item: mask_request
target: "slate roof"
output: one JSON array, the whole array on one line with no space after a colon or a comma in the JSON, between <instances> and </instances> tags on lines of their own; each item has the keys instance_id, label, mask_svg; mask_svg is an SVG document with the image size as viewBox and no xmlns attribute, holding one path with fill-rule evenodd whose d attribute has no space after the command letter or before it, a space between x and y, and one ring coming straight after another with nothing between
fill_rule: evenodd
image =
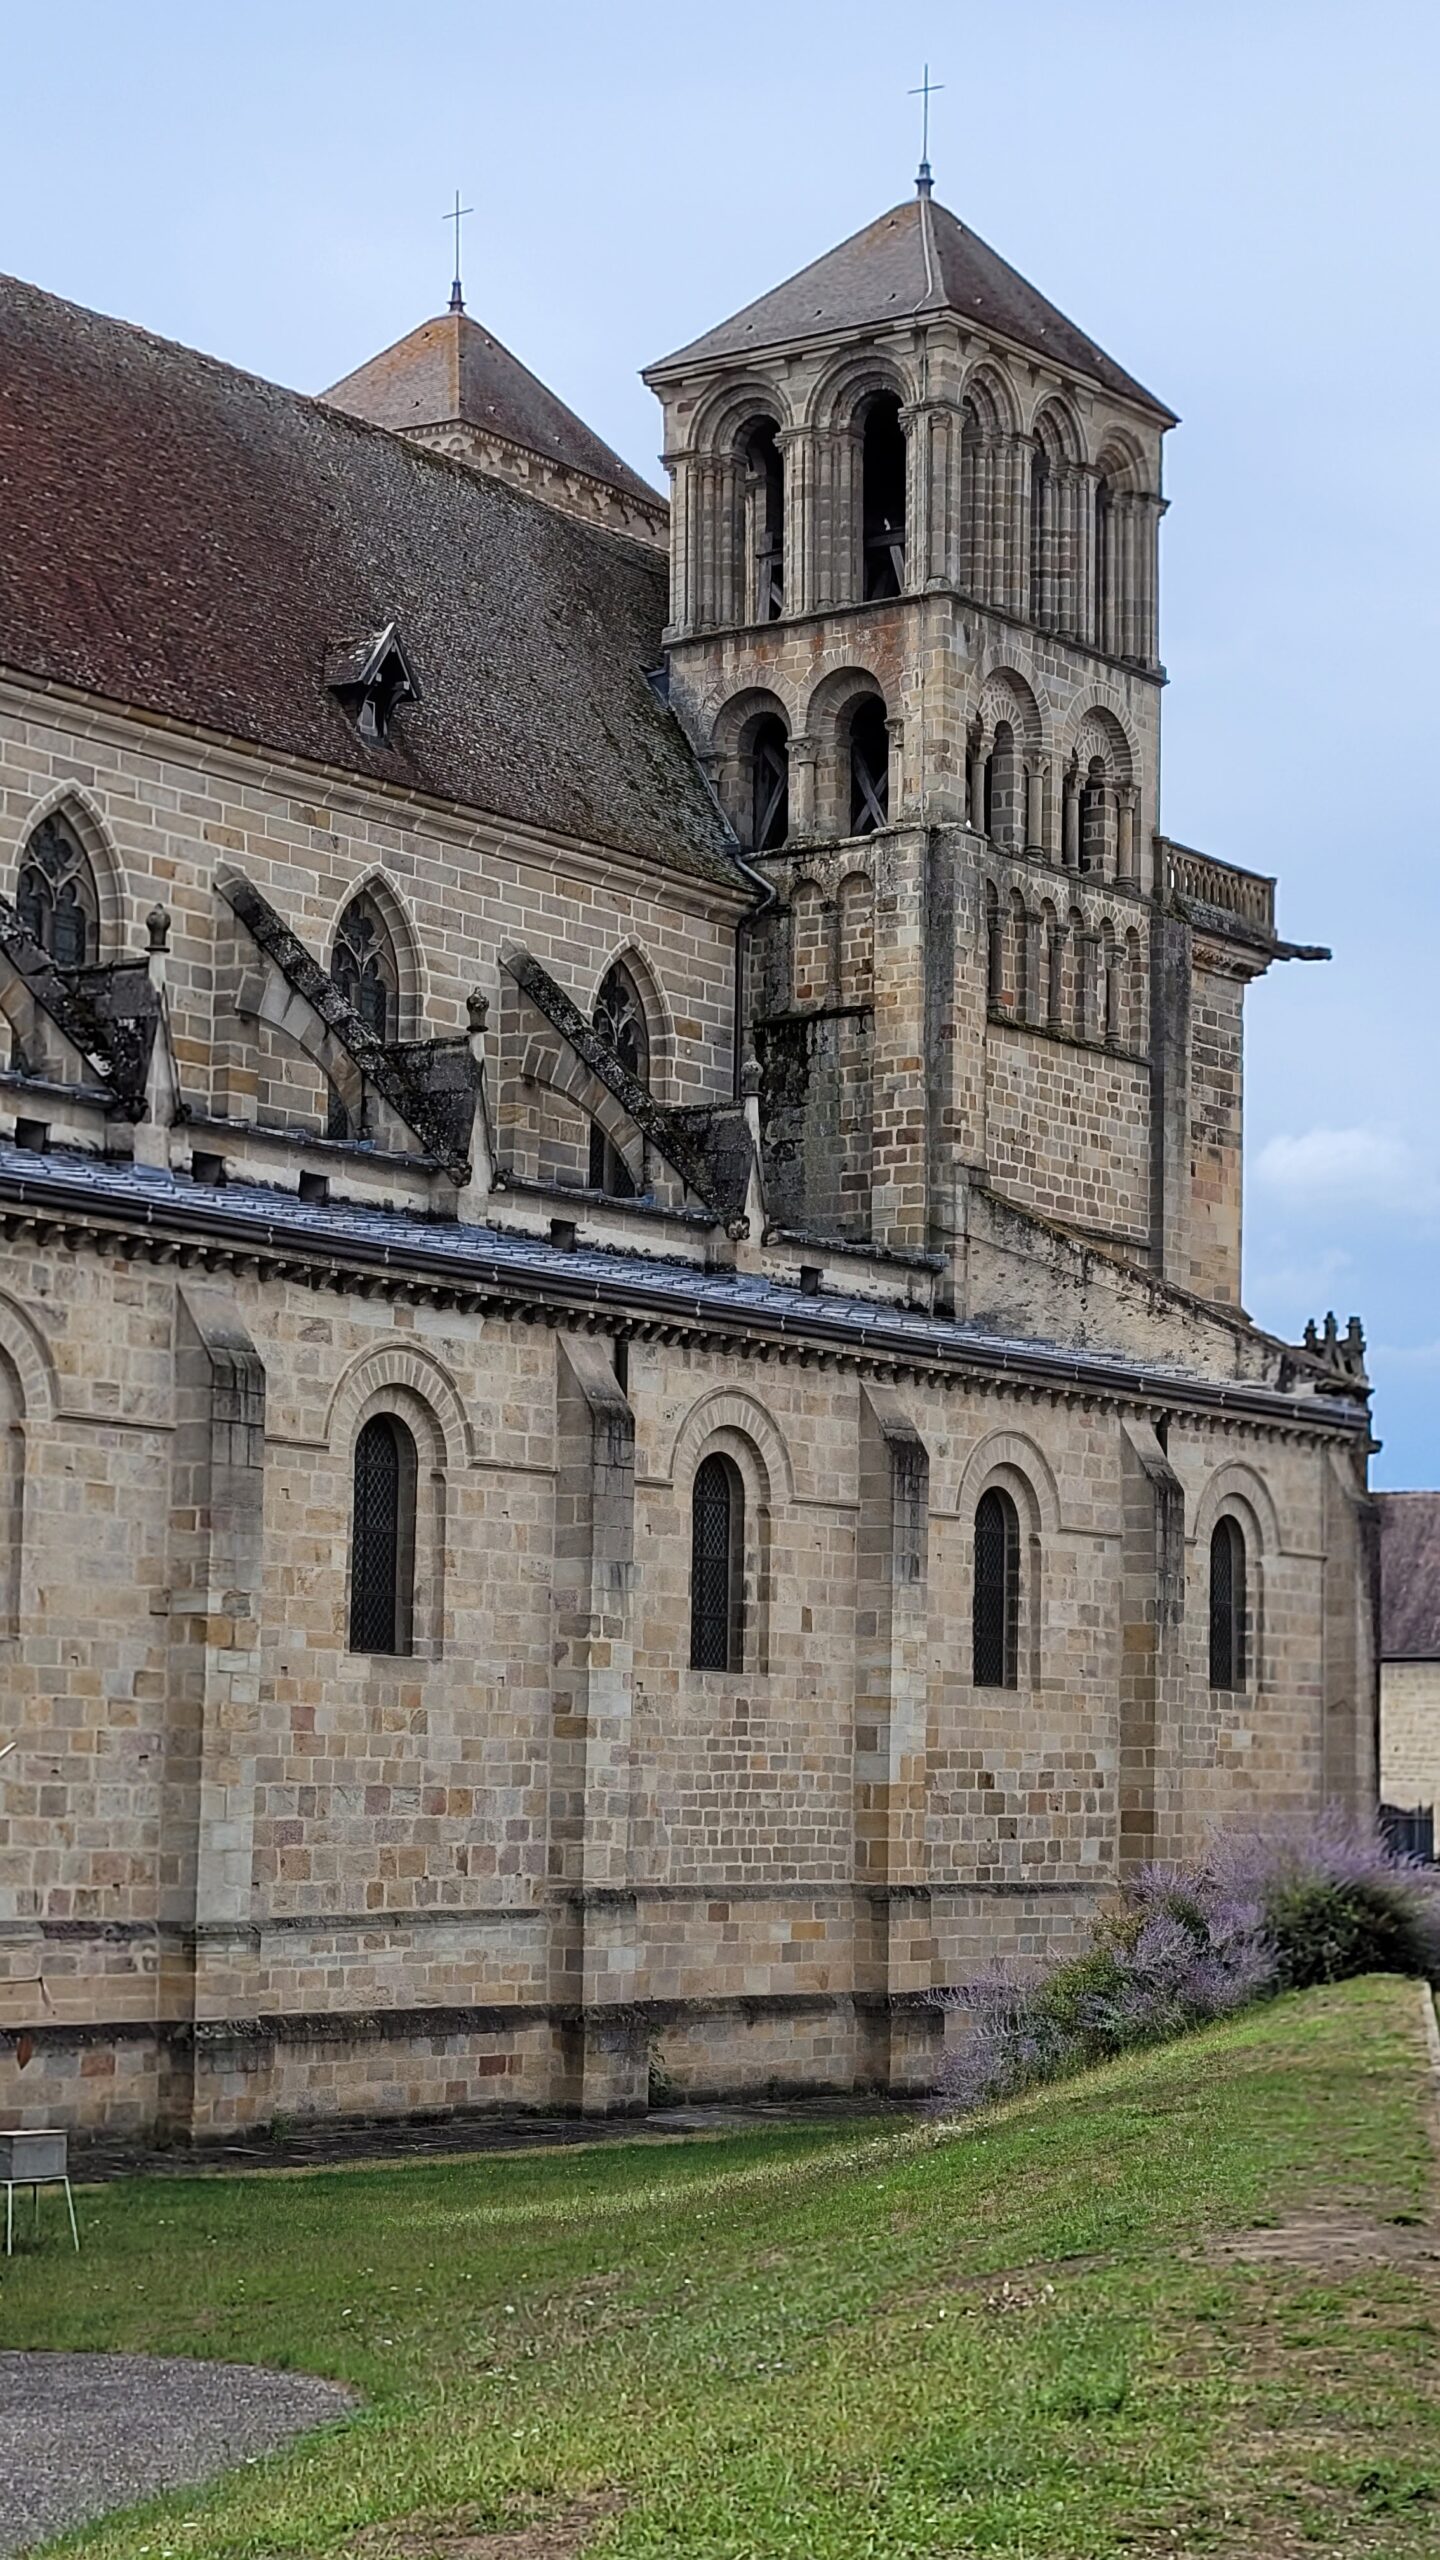
<instances>
[{"instance_id":1,"label":"slate roof","mask_svg":"<svg viewBox=\"0 0 1440 2560\"><path fill-rule=\"evenodd\" d=\"M947 209L920 195L903 202L720 325L647 369L645 379L781 344L876 328L924 312L949 311L1034 351L1174 423L1174 415Z\"/></svg>"},{"instance_id":2,"label":"slate roof","mask_svg":"<svg viewBox=\"0 0 1440 2560\"><path fill-rule=\"evenodd\" d=\"M172 719L741 887L722 820L679 726L645 678L661 661L668 571L658 552L563 514L510 487L304 397L13 280L0 279L0 665ZM327 653L396 620L425 697L399 714L385 743L368 744L325 681Z\"/></svg>"},{"instance_id":3,"label":"slate roof","mask_svg":"<svg viewBox=\"0 0 1440 2560\"><path fill-rule=\"evenodd\" d=\"M322 394L328 404L396 432L427 425L468 423L656 505L665 503L658 493L490 333L463 311L451 311L425 322Z\"/></svg>"},{"instance_id":4,"label":"slate roof","mask_svg":"<svg viewBox=\"0 0 1440 2560\"><path fill-rule=\"evenodd\" d=\"M1440 1661L1440 1491L1405 1491L1376 1496L1381 1522L1381 1656L1387 1660L1419 1659Z\"/></svg>"},{"instance_id":5,"label":"slate roof","mask_svg":"<svg viewBox=\"0 0 1440 2560\"><path fill-rule=\"evenodd\" d=\"M1368 1434L1369 1414L1362 1401L1308 1397L1258 1383L1204 1379L1170 1362L1142 1364L1105 1350L1077 1350L986 1326L827 1291L815 1297L786 1281L595 1246L567 1249L499 1225L470 1225L377 1207L309 1204L276 1186L238 1182L219 1190L171 1172L56 1148L42 1157L0 1139L0 1202L69 1219L92 1215L147 1234L186 1233L246 1252L319 1252L355 1268L414 1276L447 1288L548 1299L571 1310L614 1312L640 1320L694 1321L891 1360L949 1361L966 1370L1153 1395L1168 1388L1184 1403L1217 1410L1289 1416Z\"/></svg>"}]
</instances>

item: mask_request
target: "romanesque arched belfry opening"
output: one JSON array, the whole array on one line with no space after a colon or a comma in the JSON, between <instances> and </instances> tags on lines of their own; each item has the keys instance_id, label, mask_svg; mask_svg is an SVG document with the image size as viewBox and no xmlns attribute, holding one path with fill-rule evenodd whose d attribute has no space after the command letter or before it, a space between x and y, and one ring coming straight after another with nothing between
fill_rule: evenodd
<instances>
[{"instance_id":1,"label":"romanesque arched belfry opening","mask_svg":"<svg viewBox=\"0 0 1440 2560\"><path fill-rule=\"evenodd\" d=\"M1159 806L1158 538L1169 411L934 198L925 169L914 197L646 373L663 411L668 502L465 310L462 298L311 400L5 280L0 290L0 1672L0 2093L11 2118L197 2140L272 2118L510 2107L638 2110L652 2096L927 2087L952 1995L987 1963L1080 1944L1117 1873L1234 1824L1375 1794L1368 1389L1358 1322L1278 1342L1245 1315L1241 1268L1242 1002L1274 962L1325 956L1279 937L1274 882L1175 839Z\"/></svg>"}]
</instances>

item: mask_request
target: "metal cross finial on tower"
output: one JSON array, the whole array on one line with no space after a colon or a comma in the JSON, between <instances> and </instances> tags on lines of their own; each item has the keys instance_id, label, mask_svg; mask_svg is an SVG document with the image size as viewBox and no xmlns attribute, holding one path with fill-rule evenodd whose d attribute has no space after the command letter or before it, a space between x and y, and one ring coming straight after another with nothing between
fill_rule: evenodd
<instances>
[{"instance_id":1,"label":"metal cross finial on tower","mask_svg":"<svg viewBox=\"0 0 1440 2560\"><path fill-rule=\"evenodd\" d=\"M457 187L453 209L442 218L455 226L455 271L452 286L449 307L452 312L464 312L464 304L461 279L461 222L474 208L461 206L460 191Z\"/></svg>"},{"instance_id":2,"label":"metal cross finial on tower","mask_svg":"<svg viewBox=\"0 0 1440 2560\"><path fill-rule=\"evenodd\" d=\"M946 84L932 84L929 77L929 67L925 63L922 84L906 93L912 96L922 96L922 153L916 182L918 194L927 195L931 192L933 182L928 153L929 111L931 97L941 92Z\"/></svg>"}]
</instances>

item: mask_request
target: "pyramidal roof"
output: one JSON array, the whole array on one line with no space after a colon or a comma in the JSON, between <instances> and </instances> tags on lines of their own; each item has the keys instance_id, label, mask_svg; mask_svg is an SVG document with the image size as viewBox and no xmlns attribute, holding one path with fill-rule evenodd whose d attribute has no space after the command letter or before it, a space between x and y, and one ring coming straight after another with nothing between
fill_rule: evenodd
<instances>
[{"instance_id":1,"label":"pyramidal roof","mask_svg":"<svg viewBox=\"0 0 1440 2560\"><path fill-rule=\"evenodd\" d=\"M921 190L723 323L646 370L647 380L707 362L799 341L868 330L927 312L949 311L1051 360L1174 423L1173 414L958 219Z\"/></svg>"},{"instance_id":2,"label":"pyramidal roof","mask_svg":"<svg viewBox=\"0 0 1440 2560\"><path fill-rule=\"evenodd\" d=\"M659 506L661 496L491 334L459 308L425 322L322 394L327 404L395 432L463 422Z\"/></svg>"}]
</instances>

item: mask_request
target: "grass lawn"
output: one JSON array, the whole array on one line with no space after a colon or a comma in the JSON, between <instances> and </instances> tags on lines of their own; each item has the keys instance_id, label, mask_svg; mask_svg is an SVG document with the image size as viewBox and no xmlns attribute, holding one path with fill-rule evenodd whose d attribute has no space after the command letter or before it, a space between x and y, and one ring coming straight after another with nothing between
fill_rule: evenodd
<instances>
[{"instance_id":1,"label":"grass lawn","mask_svg":"<svg viewBox=\"0 0 1440 2560\"><path fill-rule=\"evenodd\" d=\"M1440 2266L1424 2256L1433 2174L1416 1988L1378 1979L1292 1999L1017 2104L957 2136L883 2126L765 2131L681 2144L289 2174L118 2182L83 2198L85 2254L20 2257L0 2281L0 2344L139 2349L290 2365L357 2384L364 2413L201 2491L179 2493L79 2539L98 2560L215 2560L241 2554L444 2552L456 2535L516 2535L514 2554L612 2560L883 2560L985 2552L1026 2560L1313 2554L1432 2560L1440 2541Z\"/></svg>"}]
</instances>

